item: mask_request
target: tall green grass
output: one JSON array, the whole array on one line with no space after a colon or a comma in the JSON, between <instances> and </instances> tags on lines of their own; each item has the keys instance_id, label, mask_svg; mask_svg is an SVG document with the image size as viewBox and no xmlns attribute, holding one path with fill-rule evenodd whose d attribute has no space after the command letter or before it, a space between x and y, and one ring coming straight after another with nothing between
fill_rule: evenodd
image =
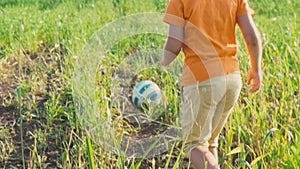
<instances>
[{"instance_id":1,"label":"tall green grass","mask_svg":"<svg viewBox=\"0 0 300 169\"><path fill-rule=\"evenodd\" d=\"M38 166L45 166L48 161L43 158L45 147L50 147L50 140L54 140L59 151L51 163L60 168L133 168L143 168L147 166L151 168L185 168L189 166L184 158L181 143L177 143L167 152L155 158L148 158L136 159L128 157L122 152L113 153L102 148L89 139L75 115L71 92L71 80L76 60L82 49L94 33L106 24L124 16L140 12L163 12L167 4L166 0L112 0L75 0L43 1L1 0L0 5L0 52L1 72L7 72L4 65L17 61L21 69L16 75L17 79L3 79L2 85L7 80L12 80L26 92L29 98L16 100L13 96L4 102L5 106L14 105L19 102L19 109L28 109L30 113L21 117L25 122L34 120L40 123L47 123L42 129L33 131L35 143L33 148L24 147L31 150L31 163L26 163L26 167L38 168ZM300 3L296 0L283 1L259 0L251 0L250 4L256 12L254 18L261 33L263 41L263 60L264 82L262 90L254 94L250 94L246 85L244 86L239 100L220 138L220 165L224 168L283 168L287 169L300 168L300 155L298 149L300 145L300 125L299 121L300 105L300 62L299 41L300 33L298 10ZM99 72L97 72L97 97L101 113L106 114L112 91L111 84L115 70L130 52L147 48L162 48L165 37L146 34L122 40L106 53L106 59L99 64ZM153 68L140 73L140 79L151 78L162 85L168 99L168 105L170 109L163 114L162 121L171 125L177 125L178 119L180 97L179 92L180 88L173 78L167 74L163 74L159 69ZM121 118L120 111L109 106L117 133L121 135L137 132L139 129L132 127ZM238 55L240 59L242 74L245 81L249 67L248 55L239 32L240 50ZM10 143L0 137L0 143L4 147L0 157L4 163L13 160L6 156L12 153L8 147ZM44 109L40 109L39 100L40 93L48 98L43 104ZM47 87L47 77L42 78L43 74L47 74L50 81ZM28 57L36 57L41 59L34 59L28 63ZM6 128L0 127L0 133L4 133ZM55 128L58 123L62 123L59 127ZM26 74L26 70L30 70L30 74Z\"/></svg>"}]
</instances>

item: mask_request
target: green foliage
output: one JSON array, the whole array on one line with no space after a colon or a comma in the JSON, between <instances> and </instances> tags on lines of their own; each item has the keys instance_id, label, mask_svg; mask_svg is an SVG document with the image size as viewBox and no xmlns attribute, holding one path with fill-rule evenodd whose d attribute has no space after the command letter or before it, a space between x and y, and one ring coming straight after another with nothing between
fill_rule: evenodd
<instances>
[{"instance_id":1,"label":"green foliage","mask_svg":"<svg viewBox=\"0 0 300 169\"><path fill-rule=\"evenodd\" d=\"M10 7L23 6L27 6L36 5L36 0L1 0L0 5L0 7Z\"/></svg>"},{"instance_id":2,"label":"green foliage","mask_svg":"<svg viewBox=\"0 0 300 169\"><path fill-rule=\"evenodd\" d=\"M19 87L16 93L8 93L8 97L12 99L10 106L18 102L19 117L24 126L31 121L35 121L33 131L28 132L33 141L34 147L29 148L24 144L21 150L30 150L31 154L30 158L32 168L42 167L51 163L60 168L88 168L88 166L112 168L141 168L146 166L154 168L187 167L180 142L173 145L161 158L145 159L133 159L120 152L114 153L102 149L92 142L85 132L75 115L75 111L71 88L71 81L77 56L93 34L106 24L123 16L139 12L163 12L167 5L167 0L58 0L0 0L0 61L1 85L8 84ZM244 85L240 98L220 137L220 164L222 168L282 168L287 169L300 167L300 155L298 149L300 145L300 125L299 121L300 99L300 60L299 56L300 32L298 12L300 8L300 0L289 0L285 1L275 0L249 0L250 4L256 13L254 18L261 33L263 44L263 58L264 86L260 92L253 94L248 93L248 86ZM136 128L130 126L113 104L114 99L112 94L115 72L125 59L139 51L147 49L162 49L165 40L164 36L146 34L131 37L123 40L104 53L106 57L99 65L99 71L96 75L97 85L96 96L98 100L97 105L102 115L107 119L111 114L117 135L121 136L138 132ZM180 85L175 77L168 72L154 66L136 72L135 82L148 79L155 81L161 88L165 95L167 109L163 108L160 121L169 125L178 125L178 115L180 111ZM13 159L8 158L14 151L7 127L0 125L0 166ZM240 50L238 54L241 65L241 72L245 82L249 68L247 51L239 32ZM53 144L58 147L55 158L44 152L47 148L51 150ZM20 124L21 139L28 141ZM55 161L47 161L47 154L49 159ZM20 111L26 109L26 113ZM156 146L150 145L151 149Z\"/></svg>"},{"instance_id":3,"label":"green foliage","mask_svg":"<svg viewBox=\"0 0 300 169\"><path fill-rule=\"evenodd\" d=\"M162 12L164 12L165 11L167 6L168 0L153 0L155 6L157 11Z\"/></svg>"}]
</instances>

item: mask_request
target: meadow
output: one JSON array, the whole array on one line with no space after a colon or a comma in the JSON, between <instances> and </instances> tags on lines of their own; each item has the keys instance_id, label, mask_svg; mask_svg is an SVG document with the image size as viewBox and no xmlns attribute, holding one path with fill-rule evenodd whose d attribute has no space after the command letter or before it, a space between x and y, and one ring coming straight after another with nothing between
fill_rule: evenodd
<instances>
[{"instance_id":1,"label":"meadow","mask_svg":"<svg viewBox=\"0 0 300 169\"><path fill-rule=\"evenodd\" d=\"M152 21L160 25L161 19L159 14L163 13L169 0L0 0L0 168L99 168L103 169L174 168L192 168L182 152L182 141L176 136L180 111L180 68L183 58L182 53L169 70L165 71L160 69L157 63L166 38L166 25L161 22L162 28L158 34L150 31L142 34L136 33L112 43L114 38L118 39L118 27L114 30L107 29L115 23L122 22L126 16L135 16L135 14L147 13L143 16L159 16L141 20L143 24ZM300 169L300 91L300 21L299 16L300 2L296 0L249 0L250 5L256 12L254 18L263 39L263 67L264 81L262 90L253 94L248 92L249 87L245 82L249 67L248 55L240 33L238 30L239 48L239 56L244 85L240 98L221 135L219 145L219 165L225 169L241 168L292 169ZM135 108L128 102L132 88L136 82L145 79L149 79L158 83L165 95L164 101L161 107L143 113ZM131 138L135 138L136 142L140 141L144 144L143 151L127 140ZM102 41L107 40L106 49L102 51L101 45L96 44L98 35ZM163 135L162 139L153 139L158 135ZM173 138L164 141L166 135Z\"/></svg>"}]
</instances>

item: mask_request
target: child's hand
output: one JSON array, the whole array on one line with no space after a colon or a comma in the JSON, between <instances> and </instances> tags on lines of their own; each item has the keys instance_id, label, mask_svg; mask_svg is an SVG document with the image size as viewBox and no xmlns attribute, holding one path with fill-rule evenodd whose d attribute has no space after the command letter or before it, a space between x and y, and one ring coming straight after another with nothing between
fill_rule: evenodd
<instances>
[{"instance_id":1,"label":"child's hand","mask_svg":"<svg viewBox=\"0 0 300 169\"><path fill-rule=\"evenodd\" d=\"M249 72L248 77L247 84L250 85L252 84L250 83L253 83L252 88L248 91L253 92L257 91L261 88L262 84L262 76L261 71L255 71L251 69Z\"/></svg>"}]
</instances>

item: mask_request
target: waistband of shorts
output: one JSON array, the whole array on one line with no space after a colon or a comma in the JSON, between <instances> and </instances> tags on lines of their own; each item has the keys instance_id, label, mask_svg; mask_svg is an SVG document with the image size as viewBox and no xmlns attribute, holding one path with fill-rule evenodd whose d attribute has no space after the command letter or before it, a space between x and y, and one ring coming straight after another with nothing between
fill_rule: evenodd
<instances>
[{"instance_id":1,"label":"waistband of shorts","mask_svg":"<svg viewBox=\"0 0 300 169\"><path fill-rule=\"evenodd\" d=\"M182 86L182 89L187 89L194 88L198 87L202 85L208 85L210 84L212 80L223 78L227 78L228 77L233 76L232 78L236 77L240 77L240 75L241 77L240 72L234 72L232 73L220 76L214 77L204 81L200 82L185 86Z\"/></svg>"}]
</instances>

